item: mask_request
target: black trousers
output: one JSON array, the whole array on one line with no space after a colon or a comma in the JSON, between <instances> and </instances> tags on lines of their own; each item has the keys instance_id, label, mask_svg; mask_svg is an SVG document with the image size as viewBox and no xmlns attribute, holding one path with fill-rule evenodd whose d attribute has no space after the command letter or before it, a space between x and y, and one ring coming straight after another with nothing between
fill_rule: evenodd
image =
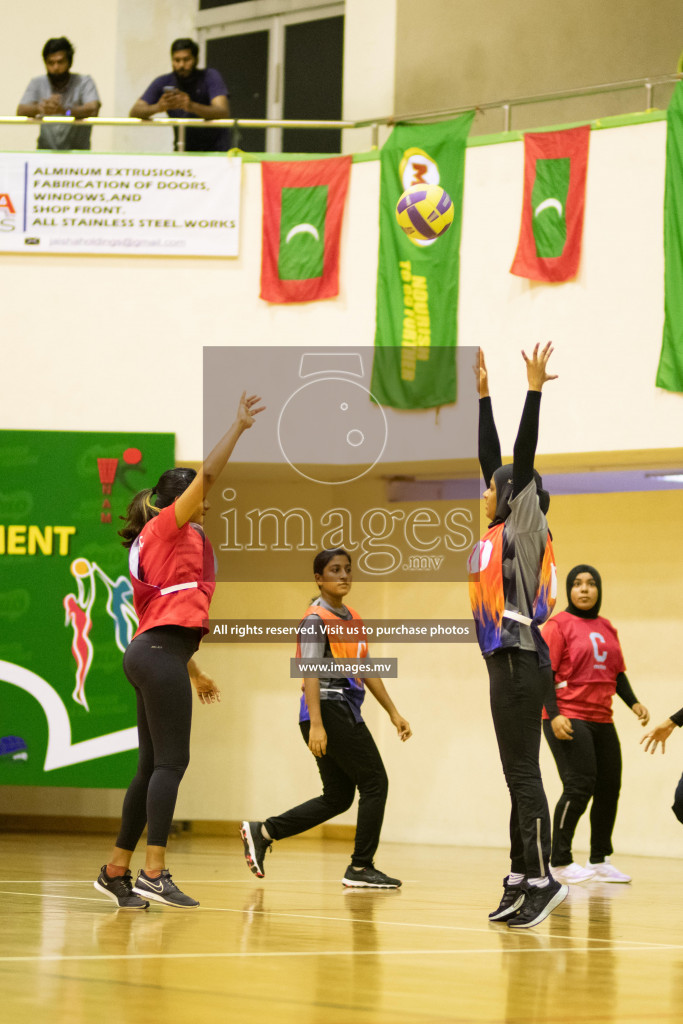
<instances>
[{"instance_id":1,"label":"black trousers","mask_svg":"<svg viewBox=\"0 0 683 1024\"><path fill-rule=\"evenodd\" d=\"M672 809L678 820L683 824L683 775L682 775L675 792L674 802Z\"/></svg>"},{"instance_id":2,"label":"black trousers","mask_svg":"<svg viewBox=\"0 0 683 1024\"><path fill-rule=\"evenodd\" d=\"M598 723L572 718L573 740L559 741L553 733L550 721L544 719L543 728L563 784L563 792L554 811L551 859L551 865L559 867L573 862L572 843L577 824L592 797L591 817L590 859L591 863L601 863L613 852L612 837L620 791L622 761L619 739L613 723Z\"/></svg>"},{"instance_id":3,"label":"black trousers","mask_svg":"<svg viewBox=\"0 0 683 1024\"><path fill-rule=\"evenodd\" d=\"M371 866L378 846L388 791L388 778L377 747L365 723L357 723L345 701L323 700L321 704L322 721L327 735L327 753L316 760L323 787L323 794L265 821L265 827L272 838L278 840L299 834L340 814L351 806L357 787L359 796L355 844L351 863L357 867ZM308 743L310 722L301 722L300 727L304 741Z\"/></svg>"},{"instance_id":4,"label":"black trousers","mask_svg":"<svg viewBox=\"0 0 683 1024\"><path fill-rule=\"evenodd\" d=\"M187 664L197 649L201 634L200 630L174 626L166 626L148 630L134 639L125 651L123 662L124 672L136 692L139 751L137 772L128 788L123 805L121 826L116 844L121 849L134 850L147 823L148 829L147 844L157 846L166 846L175 807L179 785L189 762L192 709L192 690Z\"/></svg>"},{"instance_id":5,"label":"black trousers","mask_svg":"<svg viewBox=\"0 0 683 1024\"><path fill-rule=\"evenodd\" d=\"M502 650L485 659L489 674L491 711L504 773L511 799L510 834L511 847L510 851L511 871L531 877L543 877L548 873L551 833L548 805L542 782L539 761L541 733L541 717L546 674L551 670L540 668L537 652L512 648Z\"/></svg>"}]
</instances>

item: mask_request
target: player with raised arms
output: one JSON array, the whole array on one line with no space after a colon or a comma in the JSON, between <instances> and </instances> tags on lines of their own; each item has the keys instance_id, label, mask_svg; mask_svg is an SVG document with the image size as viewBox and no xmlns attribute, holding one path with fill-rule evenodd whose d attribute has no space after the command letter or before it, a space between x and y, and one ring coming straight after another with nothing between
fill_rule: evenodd
<instances>
[{"instance_id":1,"label":"player with raised arms","mask_svg":"<svg viewBox=\"0 0 683 1024\"><path fill-rule=\"evenodd\" d=\"M241 396L235 421L204 462L199 473L187 468L173 468L162 474L154 488L140 491L130 504L121 534L124 546L129 548L129 564L138 629L124 655L122 667L136 694L139 743L138 768L124 799L120 830L108 863L102 867L94 886L122 909L146 909L151 900L177 908L194 909L200 903L177 888L165 863L166 846L181 779L189 763L193 684L201 703L211 704L221 699L216 683L192 660L206 629L210 603L215 587L215 554L201 527L209 504L205 499L229 459L241 434L252 426L256 415L263 410L258 396L248 396ZM145 865L133 885L129 863L146 824L148 829Z\"/></svg>"},{"instance_id":2,"label":"player with raised arms","mask_svg":"<svg viewBox=\"0 0 683 1024\"><path fill-rule=\"evenodd\" d=\"M504 880L504 891L499 906L489 914L489 920L505 922L512 928L530 928L543 921L565 898L569 889L553 879L549 869L551 832L549 811L540 771L541 711L550 671L549 651L538 627L549 615L555 602L556 574L551 539L546 518L550 498L534 465L543 384L557 376L547 374L547 364L554 347L549 343L541 350L537 343L530 359L522 352L526 366L528 390L515 445L512 465L502 465L500 444L493 417L486 364L481 350L475 371L479 395L479 460L487 488L484 495L485 513L491 521L485 535L469 556L470 594L477 636L489 675L491 711L503 769L511 800L510 833L510 872Z\"/></svg>"}]
</instances>

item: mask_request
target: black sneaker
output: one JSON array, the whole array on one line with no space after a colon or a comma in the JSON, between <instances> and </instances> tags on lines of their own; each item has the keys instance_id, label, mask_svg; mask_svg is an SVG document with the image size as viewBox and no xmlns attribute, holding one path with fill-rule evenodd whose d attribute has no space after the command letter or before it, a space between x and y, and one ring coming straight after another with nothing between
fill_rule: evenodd
<instances>
[{"instance_id":1,"label":"black sneaker","mask_svg":"<svg viewBox=\"0 0 683 1024\"><path fill-rule=\"evenodd\" d=\"M504 892L498 907L488 915L490 921L505 921L517 914L524 902L528 892L528 888L525 881L515 884L510 884L507 877L503 880Z\"/></svg>"},{"instance_id":2,"label":"black sneaker","mask_svg":"<svg viewBox=\"0 0 683 1024\"><path fill-rule=\"evenodd\" d=\"M183 893L175 884L168 869L163 869L158 878L150 878L142 869L138 874L133 890L133 892L169 906L184 909L191 909L199 907L199 902Z\"/></svg>"},{"instance_id":3,"label":"black sneaker","mask_svg":"<svg viewBox=\"0 0 683 1024\"><path fill-rule=\"evenodd\" d=\"M518 914L508 921L508 928L523 929L533 927L541 922L565 899L568 893L568 887L551 878L548 885L544 887L529 886L527 896Z\"/></svg>"},{"instance_id":4,"label":"black sneaker","mask_svg":"<svg viewBox=\"0 0 683 1024\"><path fill-rule=\"evenodd\" d=\"M149 908L149 902L134 893L132 883L132 875L128 869L123 876L109 877L106 872L106 865L103 865L97 880L93 884L96 890L102 893L115 902L119 908L132 910L145 909Z\"/></svg>"},{"instance_id":5,"label":"black sneaker","mask_svg":"<svg viewBox=\"0 0 683 1024\"><path fill-rule=\"evenodd\" d=\"M265 877L264 862L266 852L272 848L272 840L266 840L263 836L261 830L262 821L241 821L240 834L243 840L245 858L248 865L253 874L260 878Z\"/></svg>"},{"instance_id":6,"label":"black sneaker","mask_svg":"<svg viewBox=\"0 0 683 1024\"><path fill-rule=\"evenodd\" d=\"M346 887L395 889L400 887L402 883L400 880L390 877L377 869L373 865L365 867L360 870L355 870L352 865L349 865L342 880L342 884Z\"/></svg>"}]
</instances>

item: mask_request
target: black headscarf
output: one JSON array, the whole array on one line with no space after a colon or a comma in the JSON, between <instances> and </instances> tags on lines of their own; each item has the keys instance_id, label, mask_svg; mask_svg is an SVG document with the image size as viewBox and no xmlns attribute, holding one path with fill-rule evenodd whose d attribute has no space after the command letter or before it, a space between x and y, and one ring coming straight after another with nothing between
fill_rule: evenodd
<instances>
[{"instance_id":1,"label":"black headscarf","mask_svg":"<svg viewBox=\"0 0 683 1024\"><path fill-rule=\"evenodd\" d=\"M501 466L493 473L492 480L495 484L497 501L494 520L489 525L490 527L503 522L507 519L511 512L509 501L512 496L513 482L513 466L509 464ZM541 475L534 469L534 478L541 511L545 514L548 510L550 501L549 493L543 488Z\"/></svg>"},{"instance_id":2,"label":"black headscarf","mask_svg":"<svg viewBox=\"0 0 683 1024\"><path fill-rule=\"evenodd\" d=\"M593 619L598 617L602 599L602 582L600 574L593 566L586 564L579 564L572 569L567 576L566 581L566 588L568 603L567 612L578 617L586 619ZM598 597L594 606L590 610L580 609L573 604L571 597L571 592L573 584L577 576L582 573L589 573L596 582L598 590Z\"/></svg>"}]
</instances>

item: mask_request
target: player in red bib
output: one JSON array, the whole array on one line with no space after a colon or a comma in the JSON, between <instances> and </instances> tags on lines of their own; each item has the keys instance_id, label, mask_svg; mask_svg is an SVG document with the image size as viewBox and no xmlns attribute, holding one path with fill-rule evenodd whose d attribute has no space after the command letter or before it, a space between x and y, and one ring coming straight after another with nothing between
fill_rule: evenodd
<instances>
[{"instance_id":1,"label":"player in red bib","mask_svg":"<svg viewBox=\"0 0 683 1024\"><path fill-rule=\"evenodd\" d=\"M563 791L554 813L551 861L553 876L565 882L576 883L591 879L615 883L627 883L632 879L611 864L612 838L621 783L621 750L612 715L612 698L616 691L645 727L650 713L637 699L626 676L624 660L617 633L611 622L599 614L602 597L602 582L598 570L582 563L571 570L566 581L568 608L548 621L543 630L550 652L555 685L546 695L543 728L563 782ZM584 868L573 860L572 843L576 827L591 798L591 853Z\"/></svg>"},{"instance_id":2,"label":"player in red bib","mask_svg":"<svg viewBox=\"0 0 683 1024\"><path fill-rule=\"evenodd\" d=\"M399 888L402 881L386 875L374 866L373 859L378 846L388 789L387 775L375 742L361 716L361 707L367 687L388 714L401 740L405 742L412 734L409 723L400 715L379 678L326 676L322 674L304 678L299 718L301 733L316 761L323 785L323 794L266 821L243 821L241 826L246 862L256 877L264 877L264 858L273 841L299 834L347 810L352 804L356 789L359 793L357 824L353 856L341 883L347 888ZM344 549L328 549L318 553L314 561L314 576L321 592L305 612L300 627L297 657L316 663L324 657L356 662L369 657L362 619L343 602L351 586L351 558ZM330 628L337 626L342 638L336 638Z\"/></svg>"},{"instance_id":3,"label":"player in red bib","mask_svg":"<svg viewBox=\"0 0 683 1024\"><path fill-rule=\"evenodd\" d=\"M140 626L124 654L123 669L136 694L139 747L138 770L125 795L119 834L108 864L104 865L93 886L123 909L146 909L150 900L179 908L194 908L200 904L177 887L165 865L165 852L180 782L189 762L190 732L192 709L192 683L202 703L210 704L220 699L219 690L211 678L200 670L192 658L206 630L204 625L215 586L214 554L201 526L208 506L206 496L226 464L241 434L253 425L260 399L243 393L234 423L207 458L200 473L181 467L164 472L153 489L140 492L129 505L125 527L119 532L128 551L134 603ZM133 886L130 868L131 857L146 825L148 829L145 866Z\"/></svg>"}]
</instances>

